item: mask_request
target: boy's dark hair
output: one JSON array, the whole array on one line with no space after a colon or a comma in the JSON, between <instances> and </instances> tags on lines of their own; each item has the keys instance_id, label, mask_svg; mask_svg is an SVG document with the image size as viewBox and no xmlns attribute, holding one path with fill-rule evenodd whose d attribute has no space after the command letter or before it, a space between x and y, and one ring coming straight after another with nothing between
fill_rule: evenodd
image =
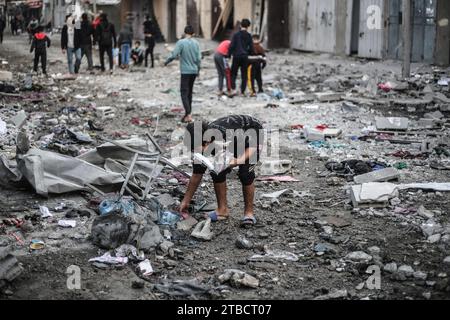
<instances>
[{"instance_id":1,"label":"boy's dark hair","mask_svg":"<svg viewBox=\"0 0 450 320\"><path fill-rule=\"evenodd\" d=\"M194 29L191 25L187 25L184 30L184 33L189 35L193 35L195 33Z\"/></svg>"},{"instance_id":2,"label":"boy's dark hair","mask_svg":"<svg viewBox=\"0 0 450 320\"><path fill-rule=\"evenodd\" d=\"M251 24L250 20L248 19L243 19L241 22L241 27L244 28L249 28Z\"/></svg>"},{"instance_id":3,"label":"boy's dark hair","mask_svg":"<svg viewBox=\"0 0 450 320\"><path fill-rule=\"evenodd\" d=\"M186 128L186 134L185 132L184 142L185 146L191 150L192 151L198 147L203 146L210 142L206 141L202 141L205 133L208 129L208 122L202 121L203 122L199 122L189 123ZM200 134L200 131L196 132L196 128L198 131L198 128L201 128L201 137L195 137L195 134ZM197 144L201 141L201 145Z\"/></svg>"},{"instance_id":4,"label":"boy's dark hair","mask_svg":"<svg viewBox=\"0 0 450 320\"><path fill-rule=\"evenodd\" d=\"M141 42L140 41L136 41L135 44L140 46L141 44Z\"/></svg>"},{"instance_id":5,"label":"boy's dark hair","mask_svg":"<svg viewBox=\"0 0 450 320\"><path fill-rule=\"evenodd\" d=\"M100 15L100 19L103 21L107 21L107 14L105 13L103 13Z\"/></svg>"},{"instance_id":6,"label":"boy's dark hair","mask_svg":"<svg viewBox=\"0 0 450 320\"><path fill-rule=\"evenodd\" d=\"M150 19L150 15L147 14L145 17L146 20L149 20Z\"/></svg>"},{"instance_id":7,"label":"boy's dark hair","mask_svg":"<svg viewBox=\"0 0 450 320\"><path fill-rule=\"evenodd\" d=\"M252 37L252 39L256 40L260 40L260 36L257 34L253 34Z\"/></svg>"},{"instance_id":8,"label":"boy's dark hair","mask_svg":"<svg viewBox=\"0 0 450 320\"><path fill-rule=\"evenodd\" d=\"M37 32L39 33L44 31L44 27L42 26L38 26L36 29Z\"/></svg>"},{"instance_id":9,"label":"boy's dark hair","mask_svg":"<svg viewBox=\"0 0 450 320\"><path fill-rule=\"evenodd\" d=\"M88 19L88 15L85 13L83 13L82 16L81 15L83 21L87 21Z\"/></svg>"}]
</instances>

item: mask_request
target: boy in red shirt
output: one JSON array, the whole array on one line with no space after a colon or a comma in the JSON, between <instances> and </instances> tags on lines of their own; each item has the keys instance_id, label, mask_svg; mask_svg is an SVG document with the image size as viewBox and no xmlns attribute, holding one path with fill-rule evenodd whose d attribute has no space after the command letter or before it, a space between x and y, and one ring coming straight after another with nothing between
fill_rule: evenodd
<instances>
[{"instance_id":1,"label":"boy in red shirt","mask_svg":"<svg viewBox=\"0 0 450 320\"><path fill-rule=\"evenodd\" d=\"M218 95L221 96L224 94L223 88L224 84L224 78L226 79L228 95L232 94L231 93L231 70L228 63L228 57L229 59L228 53L231 42L230 40L226 40L221 42L215 52L214 59L219 79L219 90Z\"/></svg>"},{"instance_id":2,"label":"boy in red shirt","mask_svg":"<svg viewBox=\"0 0 450 320\"><path fill-rule=\"evenodd\" d=\"M43 31L43 27L39 26L36 30L37 31L34 35L32 40L32 44L30 49L30 53L35 52L34 61L34 72L38 71L39 58L41 61L41 63L43 74L47 74L46 70L47 58L47 54L46 49L51 46L51 42L47 35Z\"/></svg>"}]
</instances>

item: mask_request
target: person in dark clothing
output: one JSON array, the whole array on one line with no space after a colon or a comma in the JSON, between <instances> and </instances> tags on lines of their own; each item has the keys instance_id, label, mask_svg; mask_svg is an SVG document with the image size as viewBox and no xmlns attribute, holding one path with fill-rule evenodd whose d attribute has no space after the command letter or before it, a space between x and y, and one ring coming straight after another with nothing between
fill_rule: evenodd
<instances>
[{"instance_id":1,"label":"person in dark clothing","mask_svg":"<svg viewBox=\"0 0 450 320\"><path fill-rule=\"evenodd\" d=\"M251 96L256 96L256 92L255 81L256 80L258 87L258 93L264 93L263 86L262 75L262 71L266 66L266 58L265 50L261 44L260 39L258 35L253 35L253 48L255 56L249 57L249 74L251 75L251 79L250 86Z\"/></svg>"},{"instance_id":2,"label":"person in dark clothing","mask_svg":"<svg viewBox=\"0 0 450 320\"><path fill-rule=\"evenodd\" d=\"M67 54L68 66L70 74L78 74L81 63L81 49L80 42L81 38L80 36L81 30L76 28L76 19L70 14L66 16L66 23L63 28L61 34L61 48L64 54ZM73 62L73 57L75 54L75 65Z\"/></svg>"},{"instance_id":3,"label":"person in dark clothing","mask_svg":"<svg viewBox=\"0 0 450 320\"><path fill-rule=\"evenodd\" d=\"M10 23L11 32L13 36L18 34L18 20L16 16L13 16Z\"/></svg>"},{"instance_id":4,"label":"person in dark clothing","mask_svg":"<svg viewBox=\"0 0 450 320\"><path fill-rule=\"evenodd\" d=\"M42 27L37 27L37 31L33 37L32 44L30 49L30 53L34 52L34 71L37 73L38 69L39 59L41 63L43 74L47 74L46 68L47 58L47 49L51 44L49 37L44 33Z\"/></svg>"},{"instance_id":5,"label":"person in dark clothing","mask_svg":"<svg viewBox=\"0 0 450 320\"><path fill-rule=\"evenodd\" d=\"M234 157L224 163L222 172L211 172L211 176L214 183L218 207L215 211L209 213L206 217L214 222L229 219L226 189L226 178L233 168L239 167L239 178L243 187L245 210L242 225L246 226L256 224L253 205L255 190L255 168L259 161L264 140L264 130L262 124L258 119L245 115L231 115L214 121L210 123L204 122L191 123L187 127L184 142L185 147L192 152L204 156L220 154L227 151ZM207 168L203 163L194 161L193 168L193 173L183 200L180 206L180 213L187 212L191 201L201 182Z\"/></svg>"},{"instance_id":6,"label":"person in dark clothing","mask_svg":"<svg viewBox=\"0 0 450 320\"><path fill-rule=\"evenodd\" d=\"M86 13L85 12L82 16L81 28L80 33L81 58L82 60L84 56L86 56L88 63L88 70L91 71L93 70L92 46L92 37L94 33L94 29Z\"/></svg>"},{"instance_id":7,"label":"person in dark clothing","mask_svg":"<svg viewBox=\"0 0 450 320\"><path fill-rule=\"evenodd\" d=\"M2 16L0 16L0 43L3 43L3 40L4 30L6 26L6 21L4 17Z\"/></svg>"},{"instance_id":8,"label":"person in dark clothing","mask_svg":"<svg viewBox=\"0 0 450 320\"><path fill-rule=\"evenodd\" d=\"M113 51L112 49L117 47L117 39L114 25L108 21L107 16L104 12L100 17L101 21L100 24L97 26L96 31L97 38L99 45L101 69L104 73L105 69L104 58L105 52L108 56L109 60L110 72L113 73Z\"/></svg>"},{"instance_id":9,"label":"person in dark clothing","mask_svg":"<svg viewBox=\"0 0 450 320\"><path fill-rule=\"evenodd\" d=\"M156 44L155 39L155 27L153 22L147 14L146 19L146 20L143 25L144 25L145 45L146 45L145 58L145 67L148 67L148 57L150 54L151 58L151 68L154 68L154 49Z\"/></svg>"},{"instance_id":10,"label":"person in dark clothing","mask_svg":"<svg viewBox=\"0 0 450 320\"><path fill-rule=\"evenodd\" d=\"M251 24L251 22L247 19L243 19L241 23L241 30L233 35L230 46L228 56L232 56L233 58L232 66L231 70L232 74L232 84L233 94L235 94L236 86L237 75L239 70L241 71L241 94L244 95L247 87L247 82L248 78L247 74L248 62L248 57L253 54L253 44L252 37L248 31L247 31Z\"/></svg>"}]
</instances>

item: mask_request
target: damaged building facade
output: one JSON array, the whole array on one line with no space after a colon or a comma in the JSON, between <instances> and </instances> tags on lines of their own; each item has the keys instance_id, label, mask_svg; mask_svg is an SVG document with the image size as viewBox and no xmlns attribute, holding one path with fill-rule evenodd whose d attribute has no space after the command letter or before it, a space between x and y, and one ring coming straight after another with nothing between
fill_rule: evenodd
<instances>
[{"instance_id":1,"label":"damaged building facade","mask_svg":"<svg viewBox=\"0 0 450 320\"><path fill-rule=\"evenodd\" d=\"M364 58L385 59L400 59L402 55L402 0L358 0L338 1L334 0L314 1L292 0L291 5L291 44L292 48L301 50L326 52L338 54L353 55ZM450 49L449 30L448 18L450 17L450 7L448 1L432 0L414 0L413 5L413 41L412 60L416 62L434 63L448 66Z\"/></svg>"}]
</instances>

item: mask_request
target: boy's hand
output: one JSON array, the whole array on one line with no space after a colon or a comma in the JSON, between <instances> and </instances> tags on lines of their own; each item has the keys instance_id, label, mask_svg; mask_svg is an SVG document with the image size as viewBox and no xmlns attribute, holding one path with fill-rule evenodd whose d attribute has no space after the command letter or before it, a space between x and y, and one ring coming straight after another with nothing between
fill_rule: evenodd
<instances>
[{"instance_id":1,"label":"boy's hand","mask_svg":"<svg viewBox=\"0 0 450 320\"><path fill-rule=\"evenodd\" d=\"M189 210L189 204L184 202L182 202L179 208L179 212L182 213L187 213Z\"/></svg>"},{"instance_id":2,"label":"boy's hand","mask_svg":"<svg viewBox=\"0 0 450 320\"><path fill-rule=\"evenodd\" d=\"M62 53L65 54L66 54L66 50L64 49L62 49Z\"/></svg>"}]
</instances>

